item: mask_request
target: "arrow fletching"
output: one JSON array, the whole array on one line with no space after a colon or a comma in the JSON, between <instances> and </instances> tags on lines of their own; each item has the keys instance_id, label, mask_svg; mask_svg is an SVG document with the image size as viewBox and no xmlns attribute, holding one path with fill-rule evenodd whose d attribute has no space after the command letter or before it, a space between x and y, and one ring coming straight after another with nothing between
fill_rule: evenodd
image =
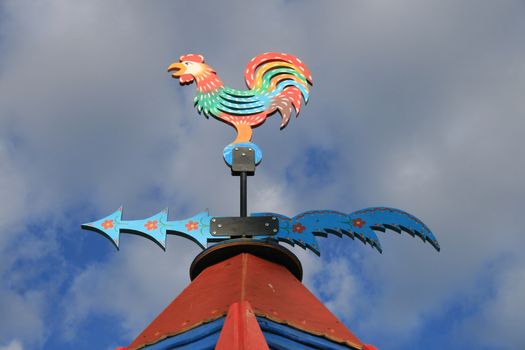
<instances>
[{"instance_id":1,"label":"arrow fletching","mask_svg":"<svg viewBox=\"0 0 525 350\"><path fill-rule=\"evenodd\" d=\"M252 216L265 216L269 215L279 217L279 231L273 238L291 245L297 244L304 249L309 249L316 254L320 255L316 237L326 237L331 234L340 237L346 236L353 239L357 238L365 244L369 244L379 252L383 251L376 231L385 232L387 228L400 233L404 231L411 235L420 237L425 242L429 242L438 252L440 248L438 241L426 225L414 216L398 209L382 207L374 207L356 211L350 214L327 210L308 211L291 218L275 213L253 213Z\"/></svg>"}]
</instances>

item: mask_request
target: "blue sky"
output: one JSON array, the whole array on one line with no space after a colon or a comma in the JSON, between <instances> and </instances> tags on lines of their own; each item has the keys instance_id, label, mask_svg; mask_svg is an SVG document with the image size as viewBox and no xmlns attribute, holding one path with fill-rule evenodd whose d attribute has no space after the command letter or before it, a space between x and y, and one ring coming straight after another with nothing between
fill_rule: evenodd
<instances>
[{"instance_id":1,"label":"blue sky","mask_svg":"<svg viewBox=\"0 0 525 350\"><path fill-rule=\"evenodd\" d=\"M129 343L189 282L188 268L199 247L182 239L170 236L165 254L153 243L136 236L123 236L119 253L105 238L79 229L80 224L105 216L123 204L126 219L145 218L169 206L172 219L188 217L208 207L212 215L236 215L238 207L238 181L230 176L221 158L222 148L234 138L233 128L198 115L192 105L194 86L181 87L166 72L166 67L184 53L202 53L228 86L243 88L242 73L249 59L268 50L296 54L311 68L314 83L309 104L281 132L277 116L256 130L254 140L266 154L256 177L250 179L249 211L274 211L289 215L312 209L334 209L348 212L365 207L386 205L409 211L423 220L436 234L443 250L439 253L416 239L391 233L382 235L383 255L354 241L321 240L322 257L295 249L304 265L306 285L362 339L384 350L411 349L524 349L525 266L522 212L525 201L524 103L525 79L525 6L523 1L294 1L92 1L88 2L3 0L0 7L0 350L41 349L109 349Z\"/></svg>"}]
</instances>

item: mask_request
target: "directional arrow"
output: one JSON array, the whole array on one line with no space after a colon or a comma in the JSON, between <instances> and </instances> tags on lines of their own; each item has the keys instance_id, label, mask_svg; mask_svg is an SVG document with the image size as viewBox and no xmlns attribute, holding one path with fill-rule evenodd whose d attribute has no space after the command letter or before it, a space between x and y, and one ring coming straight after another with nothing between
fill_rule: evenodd
<instances>
[{"instance_id":1,"label":"directional arrow","mask_svg":"<svg viewBox=\"0 0 525 350\"><path fill-rule=\"evenodd\" d=\"M356 211L349 214L328 210L307 211L291 218L277 213L252 213L251 218L241 217L226 218L212 217L205 211L187 219L176 221L168 221L168 208L146 219L126 221L122 219L122 208L104 218L94 222L82 225L83 229L95 231L102 234L112 241L118 250L120 234L125 233L139 234L153 241L165 250L166 246L166 235L171 234L190 239L199 245L202 249L206 249L208 243L227 240L240 235L251 237L258 240L273 240L299 246L320 255L319 247L316 237L326 237L330 234L340 237L346 236L354 239L356 238L382 252L380 241L376 232L384 232L388 229L399 233L405 232L413 236L418 236L425 242L429 242L436 250L440 250L439 243L430 230L424 223L412 215L398 209L383 207L374 207ZM216 226L224 232L220 234L210 229ZM274 220L278 220L278 225L272 226ZM264 234L265 227L269 230ZM268 220L261 220L265 216Z\"/></svg>"}]
</instances>

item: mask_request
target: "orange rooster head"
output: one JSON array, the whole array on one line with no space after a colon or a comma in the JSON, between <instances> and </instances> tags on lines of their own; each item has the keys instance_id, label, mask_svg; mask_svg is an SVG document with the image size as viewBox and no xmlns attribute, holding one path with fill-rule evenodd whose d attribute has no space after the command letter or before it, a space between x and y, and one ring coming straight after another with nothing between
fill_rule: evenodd
<instances>
[{"instance_id":1,"label":"orange rooster head","mask_svg":"<svg viewBox=\"0 0 525 350\"><path fill-rule=\"evenodd\" d=\"M204 62L204 58L202 55L194 54L188 54L180 57L179 62L173 63L168 67L168 72L173 72L171 77L179 78L181 84L188 84L192 83L195 79L202 75L210 69Z\"/></svg>"}]
</instances>

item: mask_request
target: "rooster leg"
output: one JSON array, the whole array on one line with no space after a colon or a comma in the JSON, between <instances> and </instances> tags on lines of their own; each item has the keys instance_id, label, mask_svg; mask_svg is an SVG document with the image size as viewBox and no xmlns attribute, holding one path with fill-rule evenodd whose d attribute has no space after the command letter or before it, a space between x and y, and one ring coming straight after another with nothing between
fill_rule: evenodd
<instances>
[{"instance_id":1,"label":"rooster leg","mask_svg":"<svg viewBox=\"0 0 525 350\"><path fill-rule=\"evenodd\" d=\"M248 142L250 142L252 137L252 129L250 125L244 124L237 124L239 125L234 125L237 131L237 136L233 143L234 144Z\"/></svg>"}]
</instances>

